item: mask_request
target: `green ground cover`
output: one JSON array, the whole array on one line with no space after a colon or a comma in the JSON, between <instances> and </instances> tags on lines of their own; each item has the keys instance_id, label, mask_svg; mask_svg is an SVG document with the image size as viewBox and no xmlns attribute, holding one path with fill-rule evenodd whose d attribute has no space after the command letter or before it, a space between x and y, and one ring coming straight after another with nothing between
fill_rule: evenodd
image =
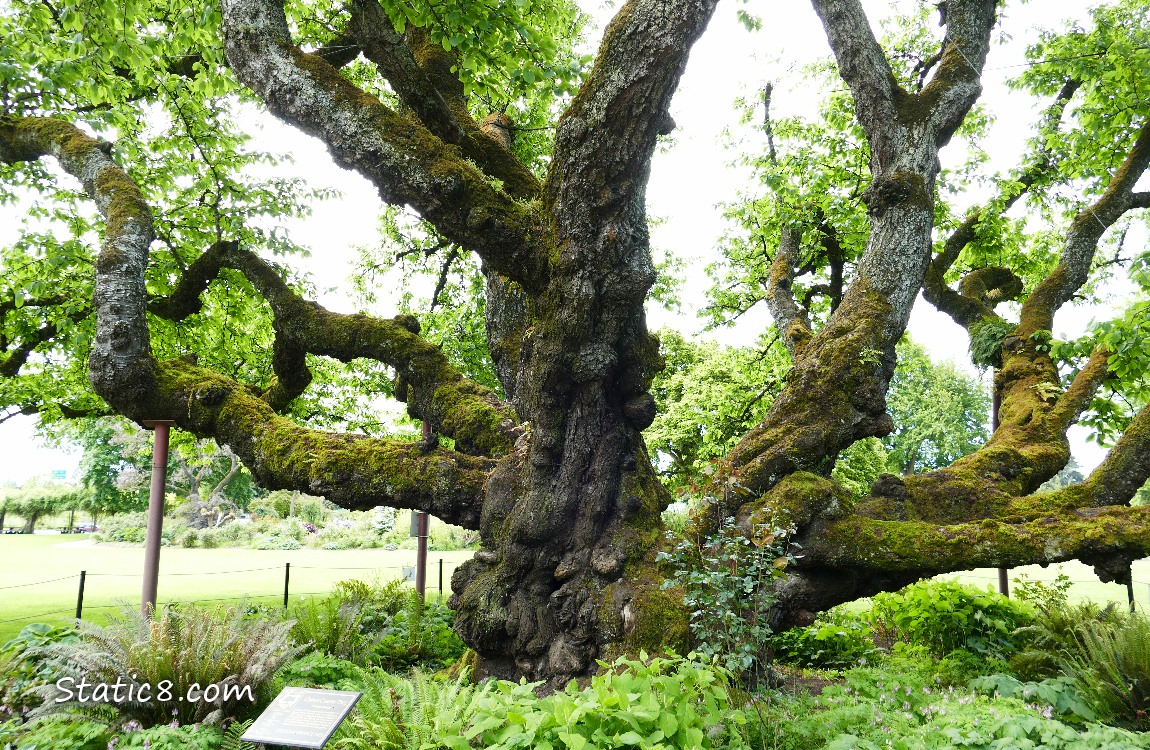
<instances>
[{"instance_id":1,"label":"green ground cover","mask_svg":"<svg viewBox=\"0 0 1150 750\"><path fill-rule=\"evenodd\" d=\"M62 622L74 616L80 571L87 570L84 601L84 617L99 620L101 614L115 612L119 603L139 604L144 550L136 546L95 545L84 535L31 535L0 535L0 644L14 636L27 622ZM311 549L284 551L241 548L191 549L168 547L162 549L158 590L159 603L240 598L263 602L282 601L285 563L291 562L290 593L292 599L329 591L336 582L350 578L387 580L402 577L402 566L415 566L414 550L355 549L338 551ZM430 552L427 582L429 594L439 591L439 559L443 559L445 593L449 593L453 569L473 554L471 550Z\"/></svg>"}]
</instances>

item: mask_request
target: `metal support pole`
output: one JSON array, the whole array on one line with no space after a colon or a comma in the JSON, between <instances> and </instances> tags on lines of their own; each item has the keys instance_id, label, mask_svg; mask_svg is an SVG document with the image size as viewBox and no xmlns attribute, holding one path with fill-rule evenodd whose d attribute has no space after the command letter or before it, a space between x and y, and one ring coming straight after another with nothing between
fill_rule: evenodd
<instances>
[{"instance_id":1,"label":"metal support pole","mask_svg":"<svg viewBox=\"0 0 1150 750\"><path fill-rule=\"evenodd\" d=\"M419 594L425 596L427 565L427 544L429 524L429 515L425 512L417 512L417 553L415 587Z\"/></svg>"},{"instance_id":2,"label":"metal support pole","mask_svg":"<svg viewBox=\"0 0 1150 750\"><path fill-rule=\"evenodd\" d=\"M76 608L75 619L79 620L82 616L83 603L86 578L86 570L82 570L80 573L80 578Z\"/></svg>"},{"instance_id":3,"label":"metal support pole","mask_svg":"<svg viewBox=\"0 0 1150 750\"><path fill-rule=\"evenodd\" d=\"M144 617L150 617L155 610L157 602L158 576L167 470L170 429L174 421L145 421L145 426L154 429L154 444L145 547L141 610Z\"/></svg>"},{"instance_id":4,"label":"metal support pole","mask_svg":"<svg viewBox=\"0 0 1150 750\"><path fill-rule=\"evenodd\" d=\"M1000 394L994 382L995 369L991 368L992 380L992 408L991 412L992 434L998 430L1000 424L999 415L1001 400ZM999 593L1004 596L1009 596L1009 591L1008 568L998 568L998 581Z\"/></svg>"},{"instance_id":5,"label":"metal support pole","mask_svg":"<svg viewBox=\"0 0 1150 750\"><path fill-rule=\"evenodd\" d=\"M416 563L415 586L421 596L425 596L426 582L427 550L427 542L429 526L429 513L415 510L417 527L417 558ZM422 436L425 442L431 439L432 432L430 423L425 420L422 423Z\"/></svg>"},{"instance_id":6,"label":"metal support pole","mask_svg":"<svg viewBox=\"0 0 1150 750\"><path fill-rule=\"evenodd\" d=\"M440 598L442 601L444 592L443 585L444 560L440 557L438 565L438 585Z\"/></svg>"},{"instance_id":7,"label":"metal support pole","mask_svg":"<svg viewBox=\"0 0 1150 750\"><path fill-rule=\"evenodd\" d=\"M285 562L285 574L283 594L283 606L285 610L289 608L289 592L290 570L290 562Z\"/></svg>"}]
</instances>

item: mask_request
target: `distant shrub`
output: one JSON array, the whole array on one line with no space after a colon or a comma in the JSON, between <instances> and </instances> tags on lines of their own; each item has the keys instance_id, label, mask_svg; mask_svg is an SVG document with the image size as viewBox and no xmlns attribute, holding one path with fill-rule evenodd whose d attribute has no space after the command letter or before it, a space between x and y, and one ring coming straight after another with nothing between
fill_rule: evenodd
<instances>
[{"instance_id":1,"label":"distant shrub","mask_svg":"<svg viewBox=\"0 0 1150 750\"><path fill-rule=\"evenodd\" d=\"M102 520L98 531L94 533L94 538L97 542L112 543L143 544L146 537L146 514L142 512L131 512L110 516Z\"/></svg>"},{"instance_id":2,"label":"distant shrub","mask_svg":"<svg viewBox=\"0 0 1150 750\"><path fill-rule=\"evenodd\" d=\"M949 581L921 581L898 592L877 594L873 599L871 617L876 629L887 631L900 640L927 648L937 657L942 657L955 650L964 649L985 657L1004 658L1018 649L1020 640L1015 633L1020 627L1033 622L1034 610L1030 605L1010 599L994 592Z\"/></svg>"},{"instance_id":3,"label":"distant shrub","mask_svg":"<svg viewBox=\"0 0 1150 750\"><path fill-rule=\"evenodd\" d=\"M850 667L876 654L877 650L872 637L873 631L865 616L835 608L821 614L812 625L802 628L794 628L772 637L770 641L776 660L780 663L811 667L840 668Z\"/></svg>"}]
</instances>

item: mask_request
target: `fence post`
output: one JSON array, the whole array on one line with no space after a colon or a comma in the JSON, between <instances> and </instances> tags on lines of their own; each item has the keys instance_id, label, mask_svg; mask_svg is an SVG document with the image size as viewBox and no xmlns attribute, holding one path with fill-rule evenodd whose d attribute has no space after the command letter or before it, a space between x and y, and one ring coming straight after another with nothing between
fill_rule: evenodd
<instances>
[{"instance_id":1,"label":"fence post","mask_svg":"<svg viewBox=\"0 0 1150 750\"><path fill-rule=\"evenodd\" d=\"M443 600L443 584L444 562L443 558L439 558L439 564L438 579L440 599Z\"/></svg>"},{"instance_id":2,"label":"fence post","mask_svg":"<svg viewBox=\"0 0 1150 750\"><path fill-rule=\"evenodd\" d=\"M283 606L285 610L289 607L289 592L290 570L290 561L285 564L285 574L283 594Z\"/></svg>"},{"instance_id":3,"label":"fence post","mask_svg":"<svg viewBox=\"0 0 1150 750\"><path fill-rule=\"evenodd\" d=\"M86 570L82 570L80 573L80 578L76 608L75 619L79 620L82 616L82 612L86 577Z\"/></svg>"},{"instance_id":4,"label":"fence post","mask_svg":"<svg viewBox=\"0 0 1150 750\"><path fill-rule=\"evenodd\" d=\"M1136 610L1134 590L1133 580L1132 579L1127 584L1127 589L1130 614L1135 614Z\"/></svg>"}]
</instances>

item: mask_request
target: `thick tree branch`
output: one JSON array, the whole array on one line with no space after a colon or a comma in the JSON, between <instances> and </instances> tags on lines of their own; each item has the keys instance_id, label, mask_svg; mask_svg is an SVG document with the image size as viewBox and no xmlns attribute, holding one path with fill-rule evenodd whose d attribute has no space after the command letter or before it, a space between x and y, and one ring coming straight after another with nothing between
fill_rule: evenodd
<instances>
[{"instance_id":1,"label":"thick tree branch","mask_svg":"<svg viewBox=\"0 0 1150 750\"><path fill-rule=\"evenodd\" d=\"M993 308L982 301L965 296L962 292L951 289L945 282L945 276L967 246L976 239L978 227L989 207L993 205L1000 216L1007 211L1041 179L1050 173L1054 165L1048 149L1042 146L1038 155L1030 166L1024 169L1016 181L1006 181L1010 191L998 197L994 203L973 210L950 235L928 268L923 287L924 298L965 328L993 315ZM1044 115L1045 127L1056 128L1069 101L1082 85L1077 79L1068 79Z\"/></svg>"},{"instance_id":2,"label":"thick tree branch","mask_svg":"<svg viewBox=\"0 0 1150 750\"><path fill-rule=\"evenodd\" d=\"M946 6L946 35L943 41L942 57L933 76L919 94L904 95L901 108L904 118L910 122L920 118L918 113L926 112L925 122L932 131L939 146L945 145L957 129L982 90L980 80L990 44L990 32L996 19L997 0L948 0Z\"/></svg>"},{"instance_id":3,"label":"thick tree branch","mask_svg":"<svg viewBox=\"0 0 1150 750\"><path fill-rule=\"evenodd\" d=\"M95 391L121 413L135 420L170 419L199 437L212 437L232 448L267 488L299 489L326 496L349 507L370 507L383 504L425 510L454 523L476 528L484 484L494 462L450 451L425 452L420 445L309 431L275 414L267 403L232 380L177 359L160 365L151 358L145 314L145 271L151 235L151 213L132 180L110 160L95 141L67 122L38 118L0 118L0 160L11 163L53 155L69 173L77 177L107 220L104 246L96 265L94 304L98 327L89 369Z\"/></svg>"},{"instance_id":4,"label":"thick tree branch","mask_svg":"<svg viewBox=\"0 0 1150 750\"><path fill-rule=\"evenodd\" d=\"M856 114L872 142L872 150L883 152L884 148L874 149L873 140L888 131L890 125L898 121L899 117L896 107L896 94L901 92L884 52L874 36L864 10L858 0L811 0L824 26L841 75L850 88L854 99Z\"/></svg>"},{"instance_id":5,"label":"thick tree branch","mask_svg":"<svg viewBox=\"0 0 1150 750\"><path fill-rule=\"evenodd\" d=\"M1075 559L1093 560L1115 558L1137 559L1150 554L1150 507L1114 507L1102 509L1064 509L1058 513L1016 523L1006 523L994 520L948 525L911 521L881 521L857 517L834 522L808 536L800 566L824 566L845 570L884 571L887 575L901 571L912 572L918 577L957 570L985 567L1012 567L1037 563L1045 564Z\"/></svg>"},{"instance_id":6,"label":"thick tree branch","mask_svg":"<svg viewBox=\"0 0 1150 750\"><path fill-rule=\"evenodd\" d=\"M198 311L202 304L200 296L222 268L232 268L242 272L271 306L276 326L276 345L273 362L278 379L263 397L274 407L285 407L310 381L304 358L305 352L347 361L360 357L370 358L394 367L402 384L400 398L407 401L412 416L431 422L437 431L455 439L461 450L484 455L507 454L520 432L513 411L489 390L461 376L439 349L418 336L418 324L410 315L387 321L366 316L332 313L294 292L267 261L231 242L216 243L190 266L171 296L151 303L154 314L178 321Z\"/></svg>"},{"instance_id":7,"label":"thick tree branch","mask_svg":"<svg viewBox=\"0 0 1150 750\"><path fill-rule=\"evenodd\" d=\"M360 44L366 57L374 63L396 92L405 106L412 110L429 131L447 143L460 145L465 137L463 130L444 98L418 65L413 55L377 0L352 0L350 29Z\"/></svg>"},{"instance_id":8,"label":"thick tree branch","mask_svg":"<svg viewBox=\"0 0 1150 750\"><path fill-rule=\"evenodd\" d=\"M1142 126L1135 142L1121 166L1111 180L1102 196L1092 205L1080 212L1072 222L1065 236L1059 264L1038 286L1023 305L1019 331L1022 336L1052 328L1054 315L1087 281L1098 243L1104 232L1127 211L1138 207L1133 188L1150 163L1150 120Z\"/></svg>"},{"instance_id":9,"label":"thick tree branch","mask_svg":"<svg viewBox=\"0 0 1150 750\"><path fill-rule=\"evenodd\" d=\"M1065 431L1089 407L1094 396L1109 375L1108 365L1109 353L1105 347L1098 347L1092 353L1086 364L1077 374L1067 389L1058 399L1045 417L1054 428Z\"/></svg>"},{"instance_id":10,"label":"thick tree branch","mask_svg":"<svg viewBox=\"0 0 1150 750\"><path fill-rule=\"evenodd\" d=\"M504 190L513 197L528 199L538 196L541 186L533 174L498 140L487 135L473 119L469 111L458 78L436 65L421 66L407 40L397 32L377 0L353 0L351 7L351 30L362 46L365 56L376 65L403 102L431 132L445 142L460 146L465 156L480 165L486 173L502 181ZM426 62L431 57L439 58L448 54L428 38L427 33L412 32L408 38L421 44L421 52ZM451 92L448 98L437 86L428 70L441 72L437 79Z\"/></svg>"},{"instance_id":11,"label":"thick tree branch","mask_svg":"<svg viewBox=\"0 0 1150 750\"><path fill-rule=\"evenodd\" d=\"M308 430L274 413L268 404L237 383L214 372L196 367L180 359L157 366L162 408L158 415L201 437L212 437L230 447L250 470L262 486L272 489L290 489L321 495L348 509L364 509L381 505L427 511L444 520L471 529L477 529L484 485L495 462L443 449L425 451L422 444Z\"/></svg>"},{"instance_id":12,"label":"thick tree branch","mask_svg":"<svg viewBox=\"0 0 1150 750\"><path fill-rule=\"evenodd\" d=\"M545 187L550 205L587 204L587 218L606 217L618 212L631 210L632 203L643 198L650 159L658 135L670 133L674 125L667 110L693 43L703 31L714 10L716 0L630 0L609 24L591 73L559 123L552 163ZM576 230L572 227L560 227L561 235Z\"/></svg>"},{"instance_id":13,"label":"thick tree branch","mask_svg":"<svg viewBox=\"0 0 1150 750\"><path fill-rule=\"evenodd\" d=\"M541 229L531 211L489 182L488 177L468 164L459 154L412 117L401 116L352 84L322 59L293 48L281 0L229 0L223 5L225 47L228 59L238 77L262 98L274 114L325 142L338 162L363 174L375 185L384 200L398 205L409 204L451 241L479 254L487 264L531 289L538 289L546 277L546 257Z\"/></svg>"},{"instance_id":14,"label":"thick tree branch","mask_svg":"<svg viewBox=\"0 0 1150 750\"><path fill-rule=\"evenodd\" d=\"M799 234L793 227L785 226L780 231L779 245L775 256L771 264L766 302L772 317L783 337L784 343L794 359L798 359L812 334L812 327L806 310L797 304L792 290L794 270L797 259Z\"/></svg>"},{"instance_id":15,"label":"thick tree branch","mask_svg":"<svg viewBox=\"0 0 1150 750\"><path fill-rule=\"evenodd\" d=\"M151 213L135 183L107 156L100 143L66 122L54 119L0 117L0 162L32 161L49 154L58 160L64 170L78 179L106 221L104 244L97 261L93 304L98 322L89 363L89 376L96 393L119 411L130 414L148 406L148 395L155 392L155 385L149 333L146 320L144 276L153 235Z\"/></svg>"},{"instance_id":16,"label":"thick tree branch","mask_svg":"<svg viewBox=\"0 0 1150 750\"><path fill-rule=\"evenodd\" d=\"M58 327L53 323L48 323L41 327L9 350L6 355L0 358L0 377L15 377L36 348L52 340L58 334ZM69 317L74 323L83 320L90 312L85 310L72 313Z\"/></svg>"}]
</instances>

